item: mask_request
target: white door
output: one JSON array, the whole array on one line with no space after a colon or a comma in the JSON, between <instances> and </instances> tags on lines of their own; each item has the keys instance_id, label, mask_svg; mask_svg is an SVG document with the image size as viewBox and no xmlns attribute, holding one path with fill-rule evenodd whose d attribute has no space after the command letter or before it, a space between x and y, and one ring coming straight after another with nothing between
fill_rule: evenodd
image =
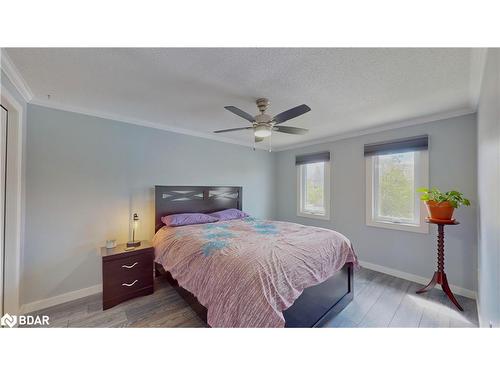
<instances>
[{"instance_id":1,"label":"white door","mask_svg":"<svg viewBox=\"0 0 500 375\"><path fill-rule=\"evenodd\" d=\"M4 283L5 239L5 227L4 223L5 219L5 202L6 180L6 158L7 136L7 126L8 112L3 106L0 109L1 114L0 125L0 316L3 316L4 312Z\"/></svg>"}]
</instances>

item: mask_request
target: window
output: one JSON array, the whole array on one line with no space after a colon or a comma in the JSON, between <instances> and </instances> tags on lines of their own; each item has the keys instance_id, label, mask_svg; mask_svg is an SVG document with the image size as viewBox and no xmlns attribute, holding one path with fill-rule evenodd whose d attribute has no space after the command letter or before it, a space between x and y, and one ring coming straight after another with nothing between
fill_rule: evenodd
<instances>
[{"instance_id":1,"label":"window","mask_svg":"<svg viewBox=\"0 0 500 375\"><path fill-rule=\"evenodd\" d=\"M365 145L366 165L366 224L372 226L410 231L424 233L428 233L428 226L424 221L426 214L425 207L419 199L417 188L423 186L428 186L428 149L416 148L397 147L392 142L390 148L380 151L367 154Z\"/></svg>"},{"instance_id":2,"label":"window","mask_svg":"<svg viewBox=\"0 0 500 375\"><path fill-rule=\"evenodd\" d=\"M298 203L297 215L307 217L323 219L329 219L330 203L330 171L329 152L320 154L310 155L302 157L297 157Z\"/></svg>"}]
</instances>

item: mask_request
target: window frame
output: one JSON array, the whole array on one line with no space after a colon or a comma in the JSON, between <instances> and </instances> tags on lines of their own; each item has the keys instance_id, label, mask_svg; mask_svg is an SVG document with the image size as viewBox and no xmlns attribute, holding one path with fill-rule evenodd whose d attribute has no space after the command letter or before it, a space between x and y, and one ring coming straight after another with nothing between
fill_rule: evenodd
<instances>
[{"instance_id":1,"label":"window frame","mask_svg":"<svg viewBox=\"0 0 500 375\"><path fill-rule=\"evenodd\" d=\"M330 192L331 182L331 161L323 161L324 165L324 192L325 210L325 214L316 214L309 212L304 211L303 208L304 186L303 181L304 183L303 167L309 164L314 164L310 163L301 164L296 166L297 172L297 216L301 217L324 220L330 220L331 204L330 198L331 194ZM322 161L318 161L317 163Z\"/></svg>"},{"instance_id":2,"label":"window frame","mask_svg":"<svg viewBox=\"0 0 500 375\"><path fill-rule=\"evenodd\" d=\"M375 159L378 155L376 154L365 157L366 198L366 225L374 227L399 230L425 234L429 233L429 225L425 221L427 214L424 202L420 201L417 192L415 195L415 200L418 201L419 213L419 224L401 222L378 220L375 217L376 209L375 205L376 201L374 194L376 190L374 184L375 183L374 174ZM422 186L429 186L429 161L428 150L415 150L415 170L416 174L415 183L415 188ZM395 150L394 154L399 153Z\"/></svg>"}]
</instances>

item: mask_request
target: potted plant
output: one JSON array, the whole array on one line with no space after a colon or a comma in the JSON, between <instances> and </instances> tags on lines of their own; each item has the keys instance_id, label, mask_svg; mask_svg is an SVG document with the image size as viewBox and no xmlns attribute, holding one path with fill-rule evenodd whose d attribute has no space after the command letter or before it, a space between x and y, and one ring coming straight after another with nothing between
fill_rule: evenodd
<instances>
[{"instance_id":1,"label":"potted plant","mask_svg":"<svg viewBox=\"0 0 500 375\"><path fill-rule=\"evenodd\" d=\"M426 188L420 188L416 191L422 193L420 199L425 202L430 219L445 220L452 220L454 209L460 207L461 205L468 206L470 205L470 201L464 197L462 193L454 190L443 193L439 189L435 188L430 189Z\"/></svg>"}]
</instances>

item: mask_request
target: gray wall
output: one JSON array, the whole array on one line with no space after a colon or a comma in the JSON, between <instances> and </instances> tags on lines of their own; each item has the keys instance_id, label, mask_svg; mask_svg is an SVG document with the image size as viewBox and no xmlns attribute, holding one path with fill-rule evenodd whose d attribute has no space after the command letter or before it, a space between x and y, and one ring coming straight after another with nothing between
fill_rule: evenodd
<instances>
[{"instance_id":1,"label":"gray wall","mask_svg":"<svg viewBox=\"0 0 500 375\"><path fill-rule=\"evenodd\" d=\"M483 78L478 113L478 182L479 204L479 245L478 264L479 268L478 289L478 300L481 326L489 325L500 326L500 200L499 196L500 190L500 49L489 49Z\"/></svg>"},{"instance_id":2,"label":"gray wall","mask_svg":"<svg viewBox=\"0 0 500 375\"><path fill-rule=\"evenodd\" d=\"M120 242L127 241L129 230L129 217L134 211L140 215L139 238L152 239L154 225L153 188L155 184L164 185L243 185L243 209L256 217L271 217L274 209L273 200L274 162L273 155L265 151L254 151L248 148L174 133L31 105L28 105L26 191L26 233L24 255L24 288L22 303L28 303L101 283L101 270L98 249L108 239L115 238Z\"/></svg>"},{"instance_id":3,"label":"gray wall","mask_svg":"<svg viewBox=\"0 0 500 375\"><path fill-rule=\"evenodd\" d=\"M467 289L476 290L476 202L476 118L471 115L332 142L327 144L269 154L234 145L32 105L28 105L26 191L26 234L25 238L22 303L27 303L92 286L101 283L99 249L109 237L126 242L129 232L129 217L134 211L140 215L139 237L151 238L153 234L153 186L157 184L202 185L242 185L244 189L244 209L254 215L329 227L345 234L352 239L361 260L425 277L431 276L435 266L435 227L429 235L369 227L364 222L364 197L365 185L363 147L365 143L426 133L430 135L430 182L443 189L460 188L472 201L472 207L459 210L456 215L462 224L447 231L446 265L450 282ZM294 162L295 154L327 149L332 153L332 217L329 222L296 217L296 172Z\"/></svg>"},{"instance_id":4,"label":"gray wall","mask_svg":"<svg viewBox=\"0 0 500 375\"><path fill-rule=\"evenodd\" d=\"M429 235L388 229L369 227L365 225L365 168L363 152L363 145L367 143L393 139L429 133L430 139L429 157L430 163L430 185L446 190L457 188L472 200L472 206L458 210L455 216L461 223L459 227L448 228L446 235L446 269L450 283L471 290L476 290L476 258L477 254L476 235L477 224L476 209L477 202L476 185L476 119L474 114L420 125L351 138L305 148L282 151L277 154L276 211L276 219L330 228L343 233L351 239L361 260L420 276L430 277L435 270L436 254L436 227L431 226ZM294 164L295 155L324 150L330 150L332 159L331 190L331 221L302 218L296 215L296 168Z\"/></svg>"}]
</instances>

